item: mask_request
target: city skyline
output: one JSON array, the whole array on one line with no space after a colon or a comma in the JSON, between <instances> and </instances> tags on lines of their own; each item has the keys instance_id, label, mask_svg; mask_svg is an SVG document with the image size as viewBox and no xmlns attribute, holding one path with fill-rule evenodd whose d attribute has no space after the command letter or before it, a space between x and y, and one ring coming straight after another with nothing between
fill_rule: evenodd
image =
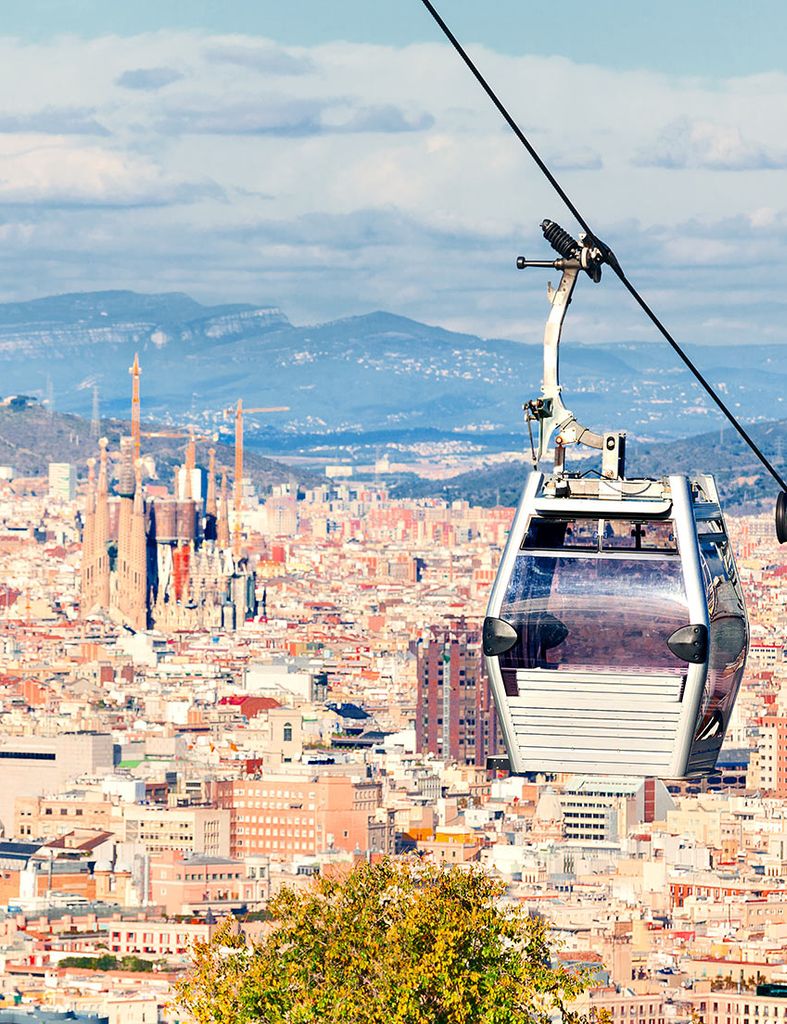
<instances>
[{"instance_id":1,"label":"city skyline","mask_svg":"<svg viewBox=\"0 0 787 1024\"><path fill-rule=\"evenodd\" d=\"M505 900L538 911L565 945L555 957L569 969L592 965L595 983L575 1006L607 1009L618 1022L745 1024L746 1006L780 1019L784 999L755 985L786 980L784 876L787 871L784 575L769 516L728 516L753 629L745 677L718 766L703 777L678 781L555 773L549 778L496 777L483 762L497 746L480 656L481 619L512 511L433 499L392 499L379 479L329 479L294 496L281 486L263 497L250 491L242 509L244 551L253 563L261 609L239 616L233 630L209 612L197 622L198 593L170 592L168 622L134 632L134 589L122 595L123 580L139 570L134 539L142 538L138 481L130 482L128 438L116 467L117 548L110 528L100 577L111 607L86 607L101 538L91 515L109 519L103 479L77 482L61 463L39 478L0 472L0 651L0 755L7 784L0 800L0 949L6 957L0 993L18 994L36 1020L41 1006L112 1016L144 1011L150 1024L174 1024L173 992L190 965L194 942L208 939L227 915L252 942L269 901L283 886L307 889L314 877L413 853L435 865L477 866L505 885ZM187 538L198 493L210 518L215 496L176 476L184 492ZM146 488L154 509L173 501L155 479ZM169 541L162 531L148 538L149 551ZM730 970L741 991L724 987Z\"/></svg>"}]
</instances>

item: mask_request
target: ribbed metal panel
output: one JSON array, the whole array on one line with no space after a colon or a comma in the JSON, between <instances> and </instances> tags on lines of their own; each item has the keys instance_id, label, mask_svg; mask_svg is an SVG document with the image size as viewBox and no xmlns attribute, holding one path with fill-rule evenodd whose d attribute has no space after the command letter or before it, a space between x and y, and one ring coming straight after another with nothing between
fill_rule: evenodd
<instances>
[{"instance_id":1,"label":"ribbed metal panel","mask_svg":"<svg viewBox=\"0 0 787 1024\"><path fill-rule=\"evenodd\" d=\"M639 675L521 671L516 672L520 696L507 699L514 731L522 756L535 770L641 774L658 774L667 770L673 755L680 721L683 678L678 675Z\"/></svg>"}]
</instances>

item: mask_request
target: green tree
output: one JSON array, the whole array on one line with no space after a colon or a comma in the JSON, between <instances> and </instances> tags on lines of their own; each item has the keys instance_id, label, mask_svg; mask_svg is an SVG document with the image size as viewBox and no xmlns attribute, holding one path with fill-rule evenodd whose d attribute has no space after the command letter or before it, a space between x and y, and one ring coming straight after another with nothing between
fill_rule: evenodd
<instances>
[{"instance_id":1,"label":"green tree","mask_svg":"<svg viewBox=\"0 0 787 1024\"><path fill-rule=\"evenodd\" d=\"M343 880L319 878L308 891L283 890L271 903L272 930L263 941L249 946L227 921L208 943L195 944L193 969L179 987L179 1003L195 1024L447 1024L549 1024L557 1010L567 1024L585 1024L567 1005L586 987L587 977L554 965L546 922L500 900L506 887L478 870L440 869L419 863L385 861L374 866L362 865Z\"/></svg>"},{"instance_id":2,"label":"green tree","mask_svg":"<svg viewBox=\"0 0 787 1024\"><path fill-rule=\"evenodd\" d=\"M66 957L59 961L59 966L85 968L102 971L109 971L118 969L127 971L150 972L154 970L154 963L144 958L131 954L119 959L111 954L105 953L97 957L89 956L74 956Z\"/></svg>"},{"instance_id":3,"label":"green tree","mask_svg":"<svg viewBox=\"0 0 787 1024\"><path fill-rule=\"evenodd\" d=\"M89 956L72 956L63 958L59 962L59 966L64 967L86 968L101 971L106 971L116 969L118 965L117 958L110 954L106 953L97 957Z\"/></svg>"},{"instance_id":4,"label":"green tree","mask_svg":"<svg viewBox=\"0 0 787 1024\"><path fill-rule=\"evenodd\" d=\"M152 972L154 969L154 963L144 958L131 954L122 957L119 966L121 970L136 972Z\"/></svg>"}]
</instances>

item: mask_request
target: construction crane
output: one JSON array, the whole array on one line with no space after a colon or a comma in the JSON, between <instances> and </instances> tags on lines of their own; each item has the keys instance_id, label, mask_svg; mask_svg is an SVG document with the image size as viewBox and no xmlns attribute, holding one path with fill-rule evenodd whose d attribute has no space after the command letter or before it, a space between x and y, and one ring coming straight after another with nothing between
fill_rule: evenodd
<instances>
[{"instance_id":1,"label":"construction crane","mask_svg":"<svg viewBox=\"0 0 787 1024\"><path fill-rule=\"evenodd\" d=\"M233 536L233 553L236 559L240 557L241 549L241 537L242 489L244 466L244 414L283 412L289 411L289 406L244 408L242 399L238 399L236 406L231 406L224 410L225 419L234 411L235 421L235 462L233 496L234 515Z\"/></svg>"}]
</instances>

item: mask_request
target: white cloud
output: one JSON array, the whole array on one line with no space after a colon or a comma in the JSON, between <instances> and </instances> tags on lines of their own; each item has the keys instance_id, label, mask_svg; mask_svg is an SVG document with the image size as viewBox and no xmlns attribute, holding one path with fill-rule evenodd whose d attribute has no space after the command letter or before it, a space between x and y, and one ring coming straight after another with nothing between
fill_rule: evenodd
<instances>
[{"instance_id":1,"label":"white cloud","mask_svg":"<svg viewBox=\"0 0 787 1024\"><path fill-rule=\"evenodd\" d=\"M78 207L106 206L117 207L156 206L192 200L198 196L215 191L215 187L205 183L190 182L164 172L154 163L140 156L119 152L97 146L78 146L69 141L53 139L44 144L21 146L8 142L0 147L0 204L7 205Z\"/></svg>"},{"instance_id":2,"label":"white cloud","mask_svg":"<svg viewBox=\"0 0 787 1024\"><path fill-rule=\"evenodd\" d=\"M756 143L746 139L738 126L705 120L692 120L686 117L682 117L667 125L653 145L643 148L634 161L640 165L673 169L695 168L724 171L742 171L783 169L787 167L787 149Z\"/></svg>"},{"instance_id":3,"label":"white cloud","mask_svg":"<svg viewBox=\"0 0 787 1024\"><path fill-rule=\"evenodd\" d=\"M400 48L336 43L309 48L283 47L267 39L163 31L133 38L59 39L35 47L0 38L0 87L6 97L0 128L0 227L18 248L2 257L6 295L117 285L160 291L164 283L209 300L249 299L279 303L295 320L322 319L382 306L423 320L450 322L482 334L540 338L544 276L513 271L515 254L547 254L537 226L547 216L573 228L559 201L454 53L441 44ZM713 341L718 309L730 313L749 296L746 316L763 323L771 313L763 266L775 277L787 246L787 203L780 173L786 154L770 141L787 102L787 76L775 73L721 82L582 66L563 58L514 57L473 49L482 69L573 199L680 335ZM602 288L583 287L571 312L573 337L651 337L651 331L607 277Z\"/></svg>"}]
</instances>

